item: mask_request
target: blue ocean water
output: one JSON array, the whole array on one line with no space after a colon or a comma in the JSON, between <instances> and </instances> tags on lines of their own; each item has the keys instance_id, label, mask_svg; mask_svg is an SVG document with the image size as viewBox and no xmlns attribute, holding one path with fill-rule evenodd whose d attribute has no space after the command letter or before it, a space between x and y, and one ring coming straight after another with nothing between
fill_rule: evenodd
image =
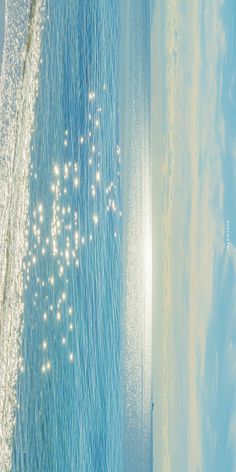
<instances>
[{"instance_id":1,"label":"blue ocean water","mask_svg":"<svg viewBox=\"0 0 236 472\"><path fill-rule=\"evenodd\" d=\"M22 365L17 387L17 414L14 435L12 472L95 471L123 471L122 448L121 328L122 306L122 218L120 176L121 157L120 152L118 116L119 9L116 0L100 0L76 1L51 0L47 3L42 43L39 86L31 151L27 256L24 261L24 304L22 346Z\"/></svg>"},{"instance_id":2,"label":"blue ocean water","mask_svg":"<svg viewBox=\"0 0 236 472\"><path fill-rule=\"evenodd\" d=\"M152 272L150 122L150 0L140 1L89 0L83 1L9 0L6 6L4 46L0 86L0 259L1 263L0 278L0 468L2 472L17 471L110 471L147 472L152 470L152 335Z\"/></svg>"}]
</instances>

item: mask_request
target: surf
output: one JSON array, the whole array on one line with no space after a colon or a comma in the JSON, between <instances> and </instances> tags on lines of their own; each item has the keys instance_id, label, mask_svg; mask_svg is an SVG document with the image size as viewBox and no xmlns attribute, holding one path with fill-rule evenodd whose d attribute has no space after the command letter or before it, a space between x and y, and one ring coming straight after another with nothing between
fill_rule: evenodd
<instances>
[{"instance_id":1,"label":"surf","mask_svg":"<svg viewBox=\"0 0 236 472\"><path fill-rule=\"evenodd\" d=\"M34 120L34 108L37 95L41 40L44 19L45 7L44 0L30 3L25 1L10 0L6 3L5 24L5 35L0 90L0 146L1 150L0 165L0 192L1 196L0 217L0 259L1 263L0 282L0 430L0 469L4 472L10 471L12 456L12 435L15 422L16 392L16 384L20 365L19 350L22 328L23 303L22 298L23 289L22 284L22 265L27 243L28 180L30 157L30 146Z\"/></svg>"}]
</instances>

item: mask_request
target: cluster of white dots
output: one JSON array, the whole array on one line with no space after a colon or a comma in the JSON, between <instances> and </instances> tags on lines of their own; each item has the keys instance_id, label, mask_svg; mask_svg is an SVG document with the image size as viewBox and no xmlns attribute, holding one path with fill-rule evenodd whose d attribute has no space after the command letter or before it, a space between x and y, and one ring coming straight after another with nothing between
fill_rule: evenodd
<instances>
[{"instance_id":1,"label":"cluster of white dots","mask_svg":"<svg viewBox=\"0 0 236 472\"><path fill-rule=\"evenodd\" d=\"M108 183L104 181L101 163L102 157L102 150L96 135L102 125L102 106L95 106L96 98L96 93L92 89L88 94L88 103L94 106L88 116L88 121L91 125L86 133L77 136L78 145L82 151L86 148L86 156L90 177L89 190L93 211L88 217L90 221L90 229L88 235L81 232L79 204L76 210L71 203L76 191L78 195L83 184L80 171L80 159L74 160L54 161L51 173L50 193L51 197L45 205L43 198L37 202L32 214L30 231L32 238L24 264L25 284L25 290L32 289L31 278L32 271L42 275L36 277L36 289L33 295L33 306L41 309L46 306L41 315L45 328L44 332L49 333L46 328L48 321L52 319L66 331L60 334L60 343L66 350L69 363L74 363L75 355L70 348L69 334L75 330L73 321L74 309L70 304L69 295L69 272L79 270L81 251L84 246L93 242L97 227L103 223L104 213L95 210L97 201L100 195L104 195L106 203L105 212L114 214L118 219L123 215L116 198L120 177L119 165L121 161L120 145L116 145L114 152L117 163L117 173L112 181ZM44 336L41 346L43 357L43 362L40 367L42 374L47 374L53 369L53 361L50 357L50 334ZM68 154L72 137L69 129L65 129L62 144ZM48 258L53 261L51 274L41 273L40 268ZM33 180L38 180L38 175L31 164L31 176ZM63 287L63 291L56 297L59 287ZM113 236L117 238L118 233L115 229ZM106 83L102 88L106 92ZM21 367L22 373L25 368Z\"/></svg>"}]
</instances>

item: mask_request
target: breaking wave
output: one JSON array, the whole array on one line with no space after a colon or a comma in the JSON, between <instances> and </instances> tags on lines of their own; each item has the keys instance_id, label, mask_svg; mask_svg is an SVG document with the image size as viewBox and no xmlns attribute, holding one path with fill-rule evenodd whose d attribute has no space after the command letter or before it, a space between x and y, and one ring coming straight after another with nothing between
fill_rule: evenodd
<instances>
[{"instance_id":1,"label":"breaking wave","mask_svg":"<svg viewBox=\"0 0 236 472\"><path fill-rule=\"evenodd\" d=\"M41 46L41 39L45 14L45 0L7 0L5 14L5 34L3 59L0 88L0 233L0 374L0 471L5 472L10 471L12 459L12 437L15 420L16 394L16 383L20 365L19 350L22 328L22 319L23 305L22 264L27 244L28 177L29 172L31 136L34 122L34 111L38 88L38 76Z\"/></svg>"}]
</instances>

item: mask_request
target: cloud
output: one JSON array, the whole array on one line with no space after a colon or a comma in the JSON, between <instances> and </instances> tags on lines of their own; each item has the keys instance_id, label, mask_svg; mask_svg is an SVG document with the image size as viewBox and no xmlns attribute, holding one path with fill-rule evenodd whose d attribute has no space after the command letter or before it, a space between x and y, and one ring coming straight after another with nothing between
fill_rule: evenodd
<instances>
[{"instance_id":1,"label":"cloud","mask_svg":"<svg viewBox=\"0 0 236 472\"><path fill-rule=\"evenodd\" d=\"M223 181L221 160L224 147L224 117L219 105L221 101L220 72L222 57L226 50L225 36L222 23L220 19L220 4L214 1L210 1L205 11L204 21L206 42L202 46L204 50L204 61L199 39L201 35L200 30L194 29L195 43L195 49L194 56L201 57L201 66L198 58L192 70L193 82L191 97L191 112L193 116L190 135L191 163L191 182L192 188L191 197L190 236L190 256L189 277L190 281L189 298L189 350L188 363L189 381L188 392L189 406L188 410L189 426L189 456L188 461L190 470L204 470L202 449L201 424L201 390L204 380L208 326L213 315L212 308L214 289L213 285L216 256L220 256L224 249L224 231L223 208L224 185ZM204 70L204 82L200 80L200 74Z\"/></svg>"},{"instance_id":2,"label":"cloud","mask_svg":"<svg viewBox=\"0 0 236 472\"><path fill-rule=\"evenodd\" d=\"M163 457L162 470L182 470L187 453L187 470L204 470L203 465L201 411L201 388L204 377L208 328L212 315L212 303L214 292L213 280L216 256L224 252L224 232L223 209L224 188L221 159L225 144L225 128L224 117L220 107L221 99L221 68L227 47L223 24L220 18L221 2L210 1L206 3L201 0L185 4L186 9L182 9L183 2L171 0L167 9L167 31L166 48L168 52L167 63L166 138L160 168L166 170L163 174L163 183L162 258L161 266L163 271L162 329L163 333L162 358L162 406L165 412L162 417L162 425ZM183 436L178 433L179 424L185 422ZM182 402L179 391L186 400L187 405ZM202 28L206 39L202 44ZM174 405L172 401L173 394L174 390ZM186 436L186 444L182 439Z\"/></svg>"}]
</instances>

